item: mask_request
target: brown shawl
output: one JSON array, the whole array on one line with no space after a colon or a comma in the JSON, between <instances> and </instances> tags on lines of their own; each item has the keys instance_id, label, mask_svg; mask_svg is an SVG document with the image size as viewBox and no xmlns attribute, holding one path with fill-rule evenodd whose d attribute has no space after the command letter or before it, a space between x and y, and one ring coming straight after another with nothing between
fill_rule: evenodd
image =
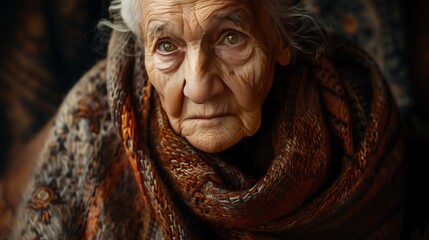
<instances>
[{"instance_id":1,"label":"brown shawl","mask_svg":"<svg viewBox=\"0 0 429 240\"><path fill-rule=\"evenodd\" d=\"M172 131L155 91L151 86L144 71L142 53L127 34L114 33L110 43L107 61L96 65L69 94L59 112L38 168L22 206L13 236L19 239L42 237L53 239L60 237L72 238L169 239L359 239L377 238L394 239L400 236L404 203L404 181L402 162L402 141L397 110L389 91L376 66L364 52L343 44L329 57L323 57L315 61L297 61L294 67L277 69L275 83L264 107L264 119L259 132L254 136L244 140L233 150L217 154L207 154L196 149Z\"/></svg>"},{"instance_id":2,"label":"brown shawl","mask_svg":"<svg viewBox=\"0 0 429 240\"><path fill-rule=\"evenodd\" d=\"M309 63L308 72L285 69L279 71L274 88L275 104L264 108L276 108L274 115L267 124L272 132L272 139L263 139L272 143L273 157L260 160L267 167L257 179L242 172L236 162L252 165L251 160L225 159L223 154L211 155L198 151L171 130L156 94L151 88L142 69L141 53L137 51L135 60L125 56L120 52L112 51L117 45L115 39L110 46L111 53L107 79L113 117L146 203L151 206L166 238L184 237L201 237L195 227L204 226L204 231L212 231L226 238L267 237L309 237L314 236L330 238L335 236L359 238L399 236L403 203L403 177L399 171L402 155L398 115L390 94L376 66L363 52L344 46L337 50L332 61L325 58Z\"/></svg>"}]
</instances>

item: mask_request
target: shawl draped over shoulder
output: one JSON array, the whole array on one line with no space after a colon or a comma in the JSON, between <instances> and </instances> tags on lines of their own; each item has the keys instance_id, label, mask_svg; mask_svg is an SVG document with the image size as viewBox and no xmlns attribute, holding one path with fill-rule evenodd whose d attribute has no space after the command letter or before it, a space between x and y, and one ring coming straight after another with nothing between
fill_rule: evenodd
<instances>
[{"instance_id":1,"label":"shawl draped over shoulder","mask_svg":"<svg viewBox=\"0 0 429 240\"><path fill-rule=\"evenodd\" d=\"M114 32L111 39L107 59L99 63L83 77L67 96L58 113L19 211L12 233L13 239L67 239L71 238L124 239L392 239L400 238L404 206L404 165L402 160L403 140L397 108L387 86L374 62L364 52L346 44L339 45L331 55L297 63L292 67L277 67L273 87L264 107L262 126L256 135L243 140L234 151L212 154L201 152L173 132L163 111L157 94L148 81L143 65L142 51L128 34Z\"/></svg>"}]
</instances>

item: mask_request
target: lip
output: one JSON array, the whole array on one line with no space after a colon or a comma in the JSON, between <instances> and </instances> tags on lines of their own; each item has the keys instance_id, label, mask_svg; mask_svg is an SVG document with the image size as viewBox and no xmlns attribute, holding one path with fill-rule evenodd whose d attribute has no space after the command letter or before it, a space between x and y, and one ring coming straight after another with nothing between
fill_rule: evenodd
<instances>
[{"instance_id":1,"label":"lip","mask_svg":"<svg viewBox=\"0 0 429 240\"><path fill-rule=\"evenodd\" d=\"M222 118L230 116L231 115L225 114L218 114L214 115L198 115L192 116L186 119L191 120L210 120Z\"/></svg>"}]
</instances>

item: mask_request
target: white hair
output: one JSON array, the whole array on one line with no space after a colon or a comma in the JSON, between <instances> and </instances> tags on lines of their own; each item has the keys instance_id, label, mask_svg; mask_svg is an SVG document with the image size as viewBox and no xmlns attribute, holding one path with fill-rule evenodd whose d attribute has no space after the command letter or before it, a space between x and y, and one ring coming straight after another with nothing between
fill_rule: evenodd
<instances>
[{"instance_id":1,"label":"white hair","mask_svg":"<svg viewBox=\"0 0 429 240\"><path fill-rule=\"evenodd\" d=\"M109 7L110 20L104 19L100 21L99 26L102 27L106 26L120 32L131 32L136 35L140 33L138 25L139 20L140 16L139 9L139 2L141 1L135 0L112 0Z\"/></svg>"},{"instance_id":2,"label":"white hair","mask_svg":"<svg viewBox=\"0 0 429 240\"><path fill-rule=\"evenodd\" d=\"M121 11L120 13L122 18L124 22L128 27L134 34L138 34L140 33L139 26L140 19L140 15L139 11L141 10L141 1L135 0L122 0L121 7ZM117 1L119 0L114 0Z\"/></svg>"}]
</instances>

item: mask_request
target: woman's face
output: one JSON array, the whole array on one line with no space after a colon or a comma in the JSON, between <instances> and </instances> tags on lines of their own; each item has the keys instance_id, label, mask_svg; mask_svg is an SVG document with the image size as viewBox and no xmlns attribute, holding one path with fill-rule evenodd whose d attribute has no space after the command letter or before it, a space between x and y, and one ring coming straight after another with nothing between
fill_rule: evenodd
<instances>
[{"instance_id":1,"label":"woman's face","mask_svg":"<svg viewBox=\"0 0 429 240\"><path fill-rule=\"evenodd\" d=\"M227 149L244 137L253 135L260 127L262 106L272 84L276 53L279 49L280 44L270 19L256 1L234 0L143 0L141 7L141 13L143 17L139 24L145 51L145 65L150 81L160 95L162 105L175 132L188 140L194 147L207 152L217 152Z\"/></svg>"}]
</instances>

